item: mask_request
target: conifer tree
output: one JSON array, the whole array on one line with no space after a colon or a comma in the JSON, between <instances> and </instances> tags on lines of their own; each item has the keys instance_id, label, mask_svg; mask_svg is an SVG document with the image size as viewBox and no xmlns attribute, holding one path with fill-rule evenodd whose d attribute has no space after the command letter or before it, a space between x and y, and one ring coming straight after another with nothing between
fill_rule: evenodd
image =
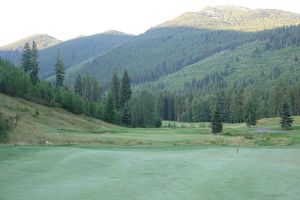
<instances>
[{"instance_id":1,"label":"conifer tree","mask_svg":"<svg viewBox=\"0 0 300 200\"><path fill-rule=\"evenodd\" d=\"M75 94L79 94L81 97L83 94L83 85L81 75L79 74L76 78L74 85L74 90Z\"/></svg>"},{"instance_id":2,"label":"conifer tree","mask_svg":"<svg viewBox=\"0 0 300 200\"><path fill-rule=\"evenodd\" d=\"M257 118L256 109L253 103L250 101L249 103L248 101L248 105L247 103L246 109L244 113L244 119L247 125L247 126L252 127L250 126L255 126L257 122Z\"/></svg>"},{"instance_id":3,"label":"conifer tree","mask_svg":"<svg viewBox=\"0 0 300 200\"><path fill-rule=\"evenodd\" d=\"M64 83L65 70L63 60L60 54L58 53L56 60L55 69L55 76L56 78L55 82L55 86L59 88L62 87L63 87Z\"/></svg>"},{"instance_id":4,"label":"conifer tree","mask_svg":"<svg viewBox=\"0 0 300 200\"><path fill-rule=\"evenodd\" d=\"M120 104L122 108L124 107L126 103L128 103L129 100L132 94L130 82L130 80L127 70L125 70L123 74L123 76L121 82L121 89L120 100Z\"/></svg>"},{"instance_id":5,"label":"conifer tree","mask_svg":"<svg viewBox=\"0 0 300 200\"><path fill-rule=\"evenodd\" d=\"M110 123L114 123L115 115L115 109L112 95L111 94L110 92L108 95L107 102L105 108L104 115L104 119L105 121Z\"/></svg>"},{"instance_id":6,"label":"conifer tree","mask_svg":"<svg viewBox=\"0 0 300 200\"><path fill-rule=\"evenodd\" d=\"M122 113L122 123L127 126L130 124L130 117L128 109L128 105L127 102L126 102L123 108Z\"/></svg>"},{"instance_id":7,"label":"conifer tree","mask_svg":"<svg viewBox=\"0 0 300 200\"><path fill-rule=\"evenodd\" d=\"M32 44L31 57L31 66L30 77L33 84L37 84L35 83L39 82L38 71L39 73L39 69L38 52L37 47L35 42L34 40Z\"/></svg>"},{"instance_id":8,"label":"conifer tree","mask_svg":"<svg viewBox=\"0 0 300 200\"><path fill-rule=\"evenodd\" d=\"M120 108L120 81L118 77L116 72L114 72L112 76L111 87L111 94L114 106L116 109L117 110L121 109Z\"/></svg>"},{"instance_id":9,"label":"conifer tree","mask_svg":"<svg viewBox=\"0 0 300 200\"><path fill-rule=\"evenodd\" d=\"M223 129L222 118L220 107L218 104L215 108L213 115L213 116L211 124L212 129L212 133L214 133L214 134L222 132Z\"/></svg>"},{"instance_id":10,"label":"conifer tree","mask_svg":"<svg viewBox=\"0 0 300 200\"><path fill-rule=\"evenodd\" d=\"M26 74L30 74L31 68L31 51L30 46L28 42L26 42L23 50L22 58L21 62L22 66L23 69Z\"/></svg>"},{"instance_id":11,"label":"conifer tree","mask_svg":"<svg viewBox=\"0 0 300 200\"><path fill-rule=\"evenodd\" d=\"M280 123L282 128L285 129L290 129L292 127L293 119L291 117L290 111L288 103L284 102L282 105L281 110L281 119Z\"/></svg>"},{"instance_id":12,"label":"conifer tree","mask_svg":"<svg viewBox=\"0 0 300 200\"><path fill-rule=\"evenodd\" d=\"M93 77L93 81L92 92L92 100L96 102L101 100L101 90L102 90L97 80Z\"/></svg>"}]
</instances>

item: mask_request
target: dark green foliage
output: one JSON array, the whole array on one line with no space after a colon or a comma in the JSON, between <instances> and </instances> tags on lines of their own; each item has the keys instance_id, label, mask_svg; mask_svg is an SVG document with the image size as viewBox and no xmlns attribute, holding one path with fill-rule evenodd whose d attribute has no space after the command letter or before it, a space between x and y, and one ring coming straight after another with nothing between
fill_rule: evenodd
<instances>
[{"instance_id":1,"label":"dark green foliage","mask_svg":"<svg viewBox=\"0 0 300 200\"><path fill-rule=\"evenodd\" d=\"M293 122L293 120L290 113L290 109L288 103L286 102L284 102L281 107L281 114L280 112L281 119L280 123L282 128L285 129L291 129Z\"/></svg>"},{"instance_id":2,"label":"dark green foliage","mask_svg":"<svg viewBox=\"0 0 300 200\"><path fill-rule=\"evenodd\" d=\"M156 117L155 124L154 122L154 127L159 128L162 126L162 121L160 117Z\"/></svg>"},{"instance_id":3,"label":"dark green foliage","mask_svg":"<svg viewBox=\"0 0 300 200\"><path fill-rule=\"evenodd\" d=\"M122 114L122 124L124 124L126 126L130 125L130 117L129 113L128 106L127 102L126 102L123 107Z\"/></svg>"},{"instance_id":4,"label":"dark green foliage","mask_svg":"<svg viewBox=\"0 0 300 200\"><path fill-rule=\"evenodd\" d=\"M79 95L83 97L86 100L91 102L92 101L96 102L101 101L102 89L98 82L95 78L91 76L87 76L83 78L82 79L80 75L78 75L74 84L74 92Z\"/></svg>"},{"instance_id":5,"label":"dark green foliage","mask_svg":"<svg viewBox=\"0 0 300 200\"><path fill-rule=\"evenodd\" d=\"M40 47L39 52L40 69L39 74L42 79L45 79L55 74L54 73L55 59L57 52L60 52L64 60L65 68L67 69L95 56L103 54L108 51L122 44L134 36L123 33L115 31L112 31L94 35L78 37L67 41L61 42L50 36L44 35L31 37L30 39L26 38L27 42L31 43L32 39L36 41L38 47ZM12 49L0 50L0 57L7 59L16 64L19 64L21 53L18 48L16 49L13 47Z\"/></svg>"},{"instance_id":6,"label":"dark green foliage","mask_svg":"<svg viewBox=\"0 0 300 200\"><path fill-rule=\"evenodd\" d=\"M295 62L299 62L297 61L299 60L296 54L294 58Z\"/></svg>"},{"instance_id":7,"label":"dark green foliage","mask_svg":"<svg viewBox=\"0 0 300 200\"><path fill-rule=\"evenodd\" d=\"M145 91L137 94L137 95L133 100L129 99L128 105L126 101L123 110L116 110L114 99L110 91L107 98L106 104L101 103L101 88L96 80L92 77L88 76L82 79L79 75L77 83L74 87L76 93L63 87L55 87L46 81L41 81L33 84L28 76L22 71L6 61L0 60L0 92L14 96L20 97L41 104L51 106L60 106L76 114L83 114L104 120L110 123L123 124L127 126L142 127L156 127L161 125L161 122L157 108L157 100L153 95ZM127 98L130 98L128 94Z\"/></svg>"},{"instance_id":8,"label":"dark green foliage","mask_svg":"<svg viewBox=\"0 0 300 200\"><path fill-rule=\"evenodd\" d=\"M246 108L244 114L244 119L247 125L247 126L252 127L250 126L255 126L257 122L257 115L256 108L253 102L251 100L247 103Z\"/></svg>"},{"instance_id":9,"label":"dark green foliage","mask_svg":"<svg viewBox=\"0 0 300 200\"><path fill-rule=\"evenodd\" d=\"M115 118L116 110L114 106L114 100L111 93L108 94L108 95L106 104L104 114L104 119L106 122L113 123L115 122Z\"/></svg>"},{"instance_id":10,"label":"dark green foliage","mask_svg":"<svg viewBox=\"0 0 300 200\"><path fill-rule=\"evenodd\" d=\"M65 70L66 69L74 67L83 62L98 55L101 55L118 46L122 44L131 38L132 38L132 35L125 34L120 32L108 32L89 36L80 37L70 40L66 41L54 46L41 50L40 51L40 67L41 65L40 76L43 78L47 78L53 75L53 71L54 71L53 67L55 64L55 54L59 51L64 59ZM110 76L110 74L107 75Z\"/></svg>"},{"instance_id":11,"label":"dark green foliage","mask_svg":"<svg viewBox=\"0 0 300 200\"><path fill-rule=\"evenodd\" d=\"M27 43L29 42L25 43L23 51L22 58L21 62L22 68L26 74L29 74L31 70L31 49L29 43Z\"/></svg>"},{"instance_id":12,"label":"dark green foliage","mask_svg":"<svg viewBox=\"0 0 300 200\"><path fill-rule=\"evenodd\" d=\"M129 76L127 70L124 70L123 76L121 82L121 87L120 100L120 104L121 108L124 108L125 104L127 104L128 103L130 98L132 94L130 81Z\"/></svg>"},{"instance_id":13,"label":"dark green foliage","mask_svg":"<svg viewBox=\"0 0 300 200\"><path fill-rule=\"evenodd\" d=\"M7 134L8 126L7 122L4 118L2 113L0 111L0 143L3 142L4 142L8 135Z\"/></svg>"},{"instance_id":14,"label":"dark green foliage","mask_svg":"<svg viewBox=\"0 0 300 200\"><path fill-rule=\"evenodd\" d=\"M214 110L214 111L211 123L212 131L213 134L220 133L221 133L223 129L222 118L221 110L219 105L217 105Z\"/></svg>"},{"instance_id":15,"label":"dark green foliage","mask_svg":"<svg viewBox=\"0 0 300 200\"><path fill-rule=\"evenodd\" d=\"M32 44L31 57L31 66L30 77L33 84L36 84L39 80L38 71L39 73L39 69L38 52L37 47L35 42L34 40Z\"/></svg>"},{"instance_id":16,"label":"dark green foliage","mask_svg":"<svg viewBox=\"0 0 300 200\"><path fill-rule=\"evenodd\" d=\"M74 90L75 94L79 94L81 97L83 94L83 85L81 75L79 74L76 79L74 85Z\"/></svg>"},{"instance_id":17,"label":"dark green foliage","mask_svg":"<svg viewBox=\"0 0 300 200\"><path fill-rule=\"evenodd\" d=\"M113 101L114 106L118 111L120 108L120 81L115 71L112 76L111 82L111 86L110 90Z\"/></svg>"},{"instance_id":18,"label":"dark green foliage","mask_svg":"<svg viewBox=\"0 0 300 200\"><path fill-rule=\"evenodd\" d=\"M65 70L63 60L59 52L56 59L55 70L55 86L59 88L62 87L63 87L64 83Z\"/></svg>"},{"instance_id":19,"label":"dark green foliage","mask_svg":"<svg viewBox=\"0 0 300 200\"><path fill-rule=\"evenodd\" d=\"M32 48L31 49L29 43L25 43L25 44L22 56L22 67L25 73L29 75L33 84L36 84L39 80L38 74L39 70L38 52L37 47L35 41L33 41L32 46Z\"/></svg>"},{"instance_id":20,"label":"dark green foliage","mask_svg":"<svg viewBox=\"0 0 300 200\"><path fill-rule=\"evenodd\" d=\"M0 92L14 96L20 97L38 103L49 106L61 106L66 109L76 114L80 114L84 113L87 115L95 117L101 119L103 118L102 111L103 106L99 103L95 103L92 101L88 101L79 95L72 92L67 89L54 87L47 81L41 81L33 84L30 78L22 71L6 61L0 60ZM95 104L95 110L89 110L88 108L90 104Z\"/></svg>"},{"instance_id":21,"label":"dark green foliage","mask_svg":"<svg viewBox=\"0 0 300 200\"><path fill-rule=\"evenodd\" d=\"M76 74L90 73L94 75L101 83L106 88L110 80L108 75L112 73L112 69L117 70L119 73L126 68L131 76L132 84L143 84L148 83L152 84L153 81L163 80L162 77L167 77L175 73L188 66L195 64L221 52L233 51L243 45L255 42L264 44L264 47L256 46L251 50L251 59L260 59L265 51L272 51L288 47L293 47L300 44L298 37L300 30L300 26L294 26L256 32L241 32L229 30L217 30L197 29L181 27L167 27L154 28L125 44L105 54L95 58L93 61L85 63L84 65ZM153 89L156 90L173 89L177 84L167 84L163 81ZM182 76L177 78L185 80L189 82L193 81L191 77ZM236 64L240 64L243 60L241 57ZM233 60L229 61L229 64L236 60L236 55ZM68 77L70 81L74 80L72 77ZM224 67L217 65L221 69ZM165 83L169 88L165 88ZM231 77L228 73L227 77ZM193 75L191 72L189 76Z\"/></svg>"},{"instance_id":22,"label":"dark green foliage","mask_svg":"<svg viewBox=\"0 0 300 200\"><path fill-rule=\"evenodd\" d=\"M131 126L136 127L154 127L160 124L160 120L158 110L154 109L156 108L156 100L154 96L150 93L146 91L141 91L143 92L140 92L135 96L130 99L129 103L129 107L131 119Z\"/></svg>"}]
</instances>

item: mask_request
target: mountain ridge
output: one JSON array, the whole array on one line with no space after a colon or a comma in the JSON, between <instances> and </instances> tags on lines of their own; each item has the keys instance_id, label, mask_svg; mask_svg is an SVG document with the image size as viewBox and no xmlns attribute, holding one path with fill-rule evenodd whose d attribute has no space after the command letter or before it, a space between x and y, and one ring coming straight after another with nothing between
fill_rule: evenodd
<instances>
[{"instance_id":1,"label":"mountain ridge","mask_svg":"<svg viewBox=\"0 0 300 200\"><path fill-rule=\"evenodd\" d=\"M188 12L181 15L156 26L157 28L166 27L179 27L202 28L220 30L230 30L247 31L245 32L254 31L258 31L262 30L271 29L288 25L298 25L300 20L300 14L280 10L272 9L252 9L244 7L226 5L224 6L206 7L200 11L194 12Z\"/></svg>"},{"instance_id":2,"label":"mountain ridge","mask_svg":"<svg viewBox=\"0 0 300 200\"><path fill-rule=\"evenodd\" d=\"M196 15L190 20L198 19L195 26L183 26L180 20L180 16L172 20L176 25L171 26L169 21L148 30L144 33L135 37L129 42L101 56L98 56L82 65L79 70L68 76L68 84L79 74L91 74L97 78L102 84L107 85L109 82L109 76L114 70L121 71L126 68L131 75L133 83L139 85L158 80L190 65L198 62L219 52L234 49L241 45L258 40L270 40L273 38L272 34L278 34L282 31L272 33L273 30L282 29L285 31L284 27L289 26L295 26L300 23L300 15L289 12L270 9L252 9L241 7L222 6L218 7L208 7L199 12L192 12L192 15ZM204 22L202 27L196 26L197 24ZM222 17L215 16L216 20L213 18L217 13ZM206 16L203 21L199 16ZM262 22L258 21L261 17ZM219 18L225 19L220 21Z\"/></svg>"},{"instance_id":3,"label":"mountain ridge","mask_svg":"<svg viewBox=\"0 0 300 200\"><path fill-rule=\"evenodd\" d=\"M34 34L18 40L9 44L5 45L0 47L0 51L22 51L25 44L27 42L31 44L35 40L38 50L41 50L58 44L64 41L60 40L59 40L54 37L47 34Z\"/></svg>"}]
</instances>

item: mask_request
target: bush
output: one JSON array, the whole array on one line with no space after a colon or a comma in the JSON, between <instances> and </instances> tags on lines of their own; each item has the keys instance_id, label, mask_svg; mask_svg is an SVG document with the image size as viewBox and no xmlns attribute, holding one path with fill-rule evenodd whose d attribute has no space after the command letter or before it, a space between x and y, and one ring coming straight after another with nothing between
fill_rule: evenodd
<instances>
[{"instance_id":1,"label":"bush","mask_svg":"<svg viewBox=\"0 0 300 200\"><path fill-rule=\"evenodd\" d=\"M162 122L160 118L158 118L155 120L155 124L154 124L156 128L158 128L162 127Z\"/></svg>"},{"instance_id":2,"label":"bush","mask_svg":"<svg viewBox=\"0 0 300 200\"><path fill-rule=\"evenodd\" d=\"M7 131L9 127L6 120L4 119L2 113L0 113L0 142L3 142L6 138L7 140Z\"/></svg>"},{"instance_id":3,"label":"bush","mask_svg":"<svg viewBox=\"0 0 300 200\"><path fill-rule=\"evenodd\" d=\"M32 116L38 118L39 114L39 110L37 109L35 109L34 114L33 112Z\"/></svg>"}]
</instances>

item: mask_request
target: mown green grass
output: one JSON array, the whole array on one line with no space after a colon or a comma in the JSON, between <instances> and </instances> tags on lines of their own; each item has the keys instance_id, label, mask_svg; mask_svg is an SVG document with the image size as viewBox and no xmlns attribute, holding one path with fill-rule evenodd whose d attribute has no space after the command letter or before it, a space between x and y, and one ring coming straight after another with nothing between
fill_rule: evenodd
<instances>
[{"instance_id":1,"label":"mown green grass","mask_svg":"<svg viewBox=\"0 0 300 200\"><path fill-rule=\"evenodd\" d=\"M133 147L129 148L109 146L84 147L34 146L19 146L1 145L0 150L0 199L10 200L17 199L29 200L42 199L73 199L103 199L107 200L116 199L128 200L137 199L149 200L204 199L261 199L265 200L272 199L297 199L300 195L299 189L300 185L300 148L240 148L238 155L234 147L161 147L151 148L147 147L139 148Z\"/></svg>"},{"instance_id":2,"label":"mown green grass","mask_svg":"<svg viewBox=\"0 0 300 200\"><path fill-rule=\"evenodd\" d=\"M219 135L211 135L209 123L189 123L163 122L164 128L126 128L105 123L102 121L72 114L60 108L49 108L20 99L13 98L0 94L0 108L5 117L12 117L18 112L21 116L18 126L9 132L9 144L0 144L0 199L10 200L15 199L33 200L38 199L103 199L107 200L114 199L130 200L137 199L149 200L204 199L293 199L299 198L300 176L300 133L300 117L295 117L295 126L293 130L285 131L281 130L278 124L278 118L259 120L257 127L248 128L243 124L224 124L224 132ZM256 132L262 127L268 132ZM39 116L34 116L35 110L39 110ZM239 145L239 154L236 153Z\"/></svg>"}]
</instances>

